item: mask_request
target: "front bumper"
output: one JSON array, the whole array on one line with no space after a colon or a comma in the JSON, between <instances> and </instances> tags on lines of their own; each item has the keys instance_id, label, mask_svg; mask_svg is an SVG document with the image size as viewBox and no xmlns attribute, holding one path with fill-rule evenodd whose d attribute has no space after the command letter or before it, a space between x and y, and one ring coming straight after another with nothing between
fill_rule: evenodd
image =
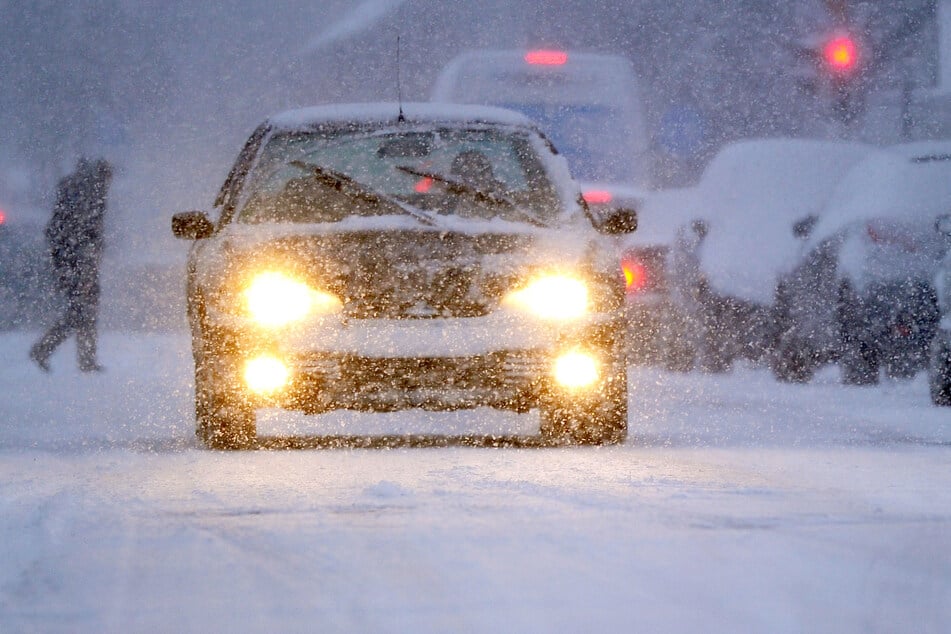
<instances>
[{"instance_id":1,"label":"front bumper","mask_svg":"<svg viewBox=\"0 0 951 634\"><path fill-rule=\"evenodd\" d=\"M479 356L459 357L401 357L379 358L320 353L299 355L289 360L292 377L286 389L271 398L258 396L265 403L271 400L284 407L315 412L341 408L354 409L390 410L410 408L441 409L456 409L487 406L519 410L528 410L547 387L546 375L550 362L545 354L537 351L502 351Z\"/></svg>"},{"instance_id":2,"label":"front bumper","mask_svg":"<svg viewBox=\"0 0 951 634\"><path fill-rule=\"evenodd\" d=\"M566 387L556 378L556 364L563 354L580 351L587 355L598 369L599 378L612 375L620 361L620 319L612 318L559 327L507 323L503 316L471 319L381 320L358 320L268 337L254 331L234 332L227 338L232 342L207 362L215 364L218 379L240 390L255 406L280 407L314 413L336 409L384 411L413 408L444 410L485 406L526 412L547 396L566 389L577 398L594 398L598 386ZM247 362L264 357L278 361L286 375L278 388L265 391L253 390L244 373Z\"/></svg>"}]
</instances>

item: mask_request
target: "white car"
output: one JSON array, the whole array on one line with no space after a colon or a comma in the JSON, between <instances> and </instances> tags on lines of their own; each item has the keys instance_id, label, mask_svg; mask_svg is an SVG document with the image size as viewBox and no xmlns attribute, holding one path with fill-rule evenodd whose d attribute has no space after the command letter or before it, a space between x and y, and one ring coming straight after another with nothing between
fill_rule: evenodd
<instances>
[{"instance_id":1,"label":"white car","mask_svg":"<svg viewBox=\"0 0 951 634\"><path fill-rule=\"evenodd\" d=\"M188 314L192 330L195 367L197 434L209 447L252 447L256 438L255 410L266 405L317 413L333 410L455 409L488 406L521 412L539 409L542 436L550 442L617 443L627 433L627 380L621 345L623 291L617 257L606 235L633 231L637 217L623 209L596 219L590 215L566 166L527 118L502 109L422 104L371 104L318 107L271 117L252 134L218 195L216 221L203 212L185 212L172 217L173 234L195 240L188 259Z\"/></svg>"}]
</instances>

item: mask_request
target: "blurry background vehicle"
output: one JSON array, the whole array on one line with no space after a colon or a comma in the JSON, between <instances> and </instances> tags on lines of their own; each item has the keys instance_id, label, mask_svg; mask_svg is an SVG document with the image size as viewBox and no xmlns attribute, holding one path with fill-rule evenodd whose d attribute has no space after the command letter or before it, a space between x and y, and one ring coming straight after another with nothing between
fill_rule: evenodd
<instances>
[{"instance_id":1,"label":"blurry background vehicle","mask_svg":"<svg viewBox=\"0 0 951 634\"><path fill-rule=\"evenodd\" d=\"M927 352L938 326L938 306L933 280L947 245L934 230L936 217L951 208L951 145L938 143L914 143L879 151L852 169L841 182L818 220L801 261L777 284L775 314L780 333L771 367L778 380L807 382L822 364L839 362L844 383L869 384L878 382L880 366L893 378L911 377L927 363Z\"/></svg>"},{"instance_id":2,"label":"blurry background vehicle","mask_svg":"<svg viewBox=\"0 0 951 634\"><path fill-rule=\"evenodd\" d=\"M951 247L951 214L946 214L939 217L935 227L939 235L944 239L947 250L935 278L935 285L942 317L938 330L932 342L929 363L929 381L931 400L936 406L951 406Z\"/></svg>"},{"instance_id":3,"label":"blurry background vehicle","mask_svg":"<svg viewBox=\"0 0 951 634\"><path fill-rule=\"evenodd\" d=\"M622 262L628 279L627 304L633 357L660 362L669 368L683 371L696 367L711 371L726 371L736 358L759 359L772 347L776 334L770 313L777 276L799 257L803 242L792 233L795 225L801 237L820 213L836 183L850 167L875 150L860 143L787 139L760 139L729 144L711 161L697 186L652 193L643 203L639 233L628 239Z\"/></svg>"},{"instance_id":4,"label":"blurry background vehicle","mask_svg":"<svg viewBox=\"0 0 951 634\"><path fill-rule=\"evenodd\" d=\"M649 145L639 84L629 61L621 56L551 50L509 51L479 50L461 54L446 65L435 82L431 95L433 101L501 106L521 112L538 123L567 161L574 176L581 183L585 198L595 212L602 206L612 203L636 207L641 189L648 187L651 171Z\"/></svg>"}]
</instances>

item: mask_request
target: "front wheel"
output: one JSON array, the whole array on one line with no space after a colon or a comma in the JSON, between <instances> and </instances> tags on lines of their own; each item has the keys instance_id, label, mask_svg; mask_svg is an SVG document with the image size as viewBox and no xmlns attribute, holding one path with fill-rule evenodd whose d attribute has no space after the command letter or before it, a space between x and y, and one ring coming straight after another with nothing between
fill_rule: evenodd
<instances>
[{"instance_id":1,"label":"front wheel","mask_svg":"<svg viewBox=\"0 0 951 634\"><path fill-rule=\"evenodd\" d=\"M841 341L841 355L839 361L843 383L847 385L860 386L874 385L879 383L880 355L877 341L870 331L868 309L850 281L844 279L839 287L838 318Z\"/></svg>"},{"instance_id":2,"label":"front wheel","mask_svg":"<svg viewBox=\"0 0 951 634\"><path fill-rule=\"evenodd\" d=\"M817 363L813 354L805 345L788 342L783 342L775 351L770 360L770 367L775 378L779 381L787 383L808 383L812 378L815 372Z\"/></svg>"},{"instance_id":3,"label":"front wheel","mask_svg":"<svg viewBox=\"0 0 951 634\"><path fill-rule=\"evenodd\" d=\"M555 444L586 445L618 444L624 442L628 432L627 387L626 369L622 366L609 375L590 394L576 395L561 392L547 396L541 406L541 435L547 440Z\"/></svg>"},{"instance_id":4,"label":"front wheel","mask_svg":"<svg viewBox=\"0 0 951 634\"><path fill-rule=\"evenodd\" d=\"M253 448L257 438L255 410L239 391L236 364L230 363L210 344L205 342L196 356L195 391L196 437L209 449L229 450Z\"/></svg>"},{"instance_id":5,"label":"front wheel","mask_svg":"<svg viewBox=\"0 0 951 634\"><path fill-rule=\"evenodd\" d=\"M222 391L211 388L199 392L196 384L195 406L196 410L196 436L208 449L232 450L253 448L257 440L256 417L253 409L235 397L226 395Z\"/></svg>"},{"instance_id":6,"label":"front wheel","mask_svg":"<svg viewBox=\"0 0 951 634\"><path fill-rule=\"evenodd\" d=\"M851 340L844 343L845 348L839 361L842 375L842 382L847 385L860 386L876 385L879 381L879 371L880 363L877 352L873 346L863 341Z\"/></svg>"}]
</instances>

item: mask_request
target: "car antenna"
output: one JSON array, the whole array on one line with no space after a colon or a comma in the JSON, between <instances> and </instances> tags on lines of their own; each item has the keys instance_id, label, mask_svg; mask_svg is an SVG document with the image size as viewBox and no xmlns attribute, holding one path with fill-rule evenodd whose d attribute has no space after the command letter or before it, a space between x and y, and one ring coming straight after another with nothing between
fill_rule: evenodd
<instances>
[{"instance_id":1,"label":"car antenna","mask_svg":"<svg viewBox=\"0 0 951 634\"><path fill-rule=\"evenodd\" d=\"M400 36L398 33L396 44L396 73L398 104L399 112L397 121L401 123L405 122L405 117L403 112L402 103L401 81L400 68Z\"/></svg>"}]
</instances>

